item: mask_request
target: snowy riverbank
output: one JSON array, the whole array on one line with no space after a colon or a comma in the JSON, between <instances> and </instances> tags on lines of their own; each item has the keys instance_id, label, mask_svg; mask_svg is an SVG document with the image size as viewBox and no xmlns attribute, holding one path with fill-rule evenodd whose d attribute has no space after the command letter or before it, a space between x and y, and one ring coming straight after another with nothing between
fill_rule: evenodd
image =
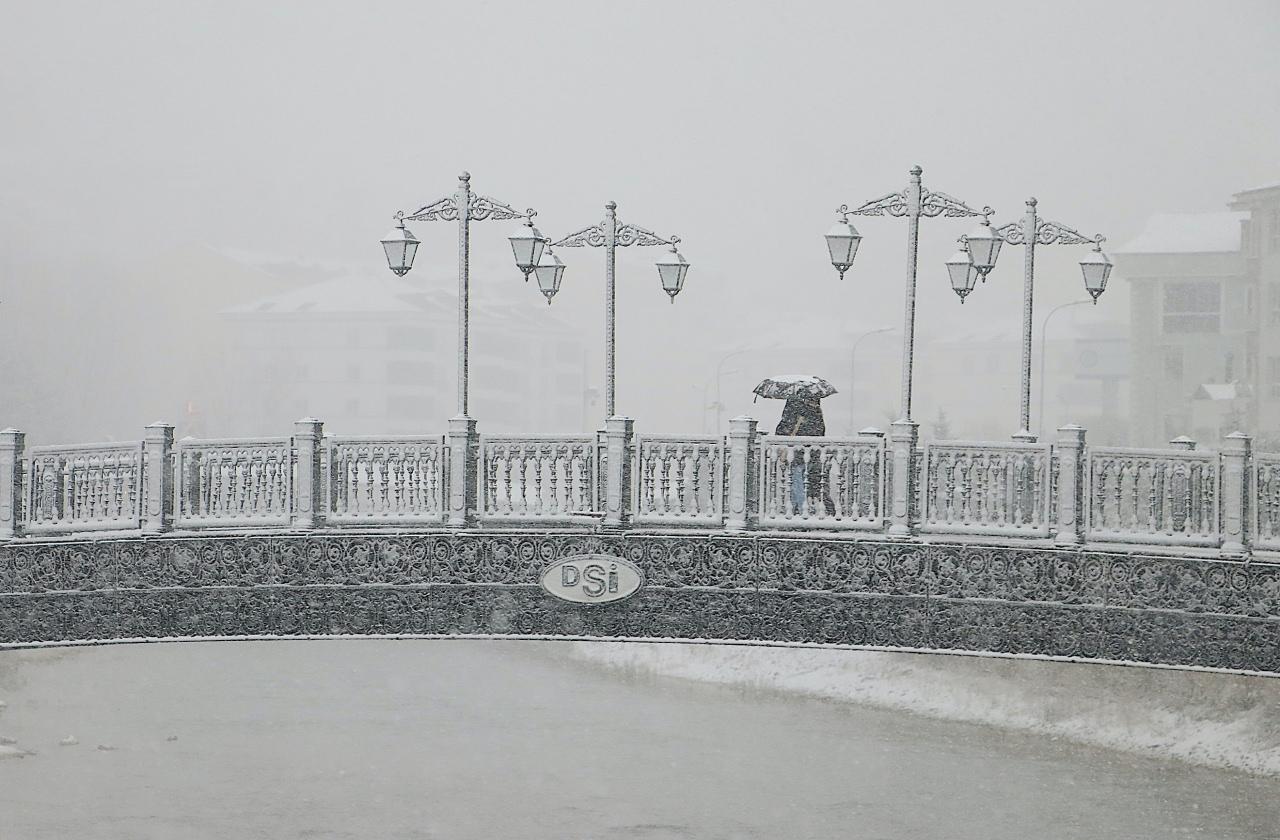
<instances>
[{"instance_id":1,"label":"snowy riverbank","mask_svg":"<svg viewBox=\"0 0 1280 840\"><path fill-rule=\"evenodd\" d=\"M910 712L933 718L990 725L1154 756L1171 757L1196 764L1280 777L1280 679L1158 669L1024 660L817 649L592 642L573 644L574 658L620 670L789 693Z\"/></svg>"}]
</instances>

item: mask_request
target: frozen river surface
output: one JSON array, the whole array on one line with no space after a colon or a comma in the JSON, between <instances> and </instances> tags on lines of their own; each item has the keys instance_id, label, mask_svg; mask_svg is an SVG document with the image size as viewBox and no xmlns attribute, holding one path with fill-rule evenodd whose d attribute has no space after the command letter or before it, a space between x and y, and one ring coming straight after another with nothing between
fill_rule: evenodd
<instances>
[{"instance_id":1,"label":"frozen river surface","mask_svg":"<svg viewBox=\"0 0 1280 840\"><path fill-rule=\"evenodd\" d=\"M1280 782L1233 772L1211 770L867 708L655 678L621 676L572 660L556 642L354 641L145 644L83 649L0 652L0 733L37 754L0 762L0 839L9 840L328 838L637 838L910 838L914 840L1047 840L1078 838L1255 840L1280 837ZM58 745L69 734L80 743Z\"/></svg>"}]
</instances>

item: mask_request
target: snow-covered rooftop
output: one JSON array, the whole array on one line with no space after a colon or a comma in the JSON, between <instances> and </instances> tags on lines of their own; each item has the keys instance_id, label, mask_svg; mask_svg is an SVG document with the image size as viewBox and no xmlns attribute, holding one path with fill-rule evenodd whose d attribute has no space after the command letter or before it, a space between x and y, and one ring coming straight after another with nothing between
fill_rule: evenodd
<instances>
[{"instance_id":1,"label":"snow-covered rooftop","mask_svg":"<svg viewBox=\"0 0 1280 840\"><path fill-rule=\"evenodd\" d=\"M1135 239L1115 251L1129 254L1231 252L1237 251L1241 248L1240 223L1250 214L1236 211L1220 211L1205 213L1175 213L1155 215L1149 218L1143 231Z\"/></svg>"},{"instance_id":2,"label":"snow-covered rooftop","mask_svg":"<svg viewBox=\"0 0 1280 840\"><path fill-rule=\"evenodd\" d=\"M438 308L442 302L433 302L416 286L393 276L357 277L343 276L263 298L224 310L228 313L243 314L279 314L309 312L318 313L372 313L419 312L429 308Z\"/></svg>"},{"instance_id":3,"label":"snow-covered rooftop","mask_svg":"<svg viewBox=\"0 0 1280 840\"><path fill-rule=\"evenodd\" d=\"M1276 189L1280 189L1280 180L1259 186L1249 188L1239 191L1237 195L1248 193L1258 192Z\"/></svg>"},{"instance_id":4,"label":"snow-covered rooftop","mask_svg":"<svg viewBox=\"0 0 1280 840\"><path fill-rule=\"evenodd\" d=\"M1192 398L1199 400L1211 400L1215 401L1230 400L1248 397L1251 391L1247 386L1237 382L1230 383L1206 383L1199 386Z\"/></svg>"}]
</instances>

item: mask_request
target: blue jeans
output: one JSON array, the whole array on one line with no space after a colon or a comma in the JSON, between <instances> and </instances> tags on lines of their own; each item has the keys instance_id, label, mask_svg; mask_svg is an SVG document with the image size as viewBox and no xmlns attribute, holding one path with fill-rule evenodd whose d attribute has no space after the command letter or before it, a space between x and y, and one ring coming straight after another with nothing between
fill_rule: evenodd
<instances>
[{"instance_id":1,"label":"blue jeans","mask_svg":"<svg viewBox=\"0 0 1280 840\"><path fill-rule=\"evenodd\" d=\"M806 476L807 468L803 460L792 462L790 469L790 496L792 504L793 513L798 516L805 511L806 491Z\"/></svg>"}]
</instances>

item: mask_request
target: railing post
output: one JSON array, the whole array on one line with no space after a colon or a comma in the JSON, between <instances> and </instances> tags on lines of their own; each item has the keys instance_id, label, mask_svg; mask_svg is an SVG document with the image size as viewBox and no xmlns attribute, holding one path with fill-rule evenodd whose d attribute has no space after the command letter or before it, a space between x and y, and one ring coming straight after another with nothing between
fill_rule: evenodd
<instances>
[{"instance_id":1,"label":"railing post","mask_svg":"<svg viewBox=\"0 0 1280 840\"><path fill-rule=\"evenodd\" d=\"M21 522L23 479L23 459L25 439L24 433L16 429L6 428L0 432L0 541L14 538L21 534Z\"/></svg>"},{"instance_id":2,"label":"railing post","mask_svg":"<svg viewBox=\"0 0 1280 840\"><path fill-rule=\"evenodd\" d=\"M916 451L918 443L918 424L910 420L899 420L892 423L890 437L890 450L893 466L889 511L889 535L903 537L913 535L916 515L914 510L915 460L918 456Z\"/></svg>"},{"instance_id":3,"label":"railing post","mask_svg":"<svg viewBox=\"0 0 1280 840\"><path fill-rule=\"evenodd\" d=\"M453 528L466 528L473 522L478 499L478 451L479 445L476 419L460 415L450 419L447 440L449 459L447 526Z\"/></svg>"},{"instance_id":4,"label":"railing post","mask_svg":"<svg viewBox=\"0 0 1280 840\"><path fill-rule=\"evenodd\" d=\"M1085 525L1085 514L1084 503L1088 495L1086 467L1086 429L1073 423L1058 428L1057 452L1059 467L1057 497L1056 543L1065 546L1076 546L1084 543Z\"/></svg>"},{"instance_id":5,"label":"railing post","mask_svg":"<svg viewBox=\"0 0 1280 840\"><path fill-rule=\"evenodd\" d=\"M1240 432L1232 432L1223 439L1220 455L1221 459L1221 530L1222 536L1221 555L1239 557L1248 556L1251 550L1250 518L1252 511L1250 507L1252 478L1250 466L1252 443L1252 438Z\"/></svg>"},{"instance_id":6,"label":"railing post","mask_svg":"<svg viewBox=\"0 0 1280 840\"><path fill-rule=\"evenodd\" d=\"M622 529L628 525L631 511L631 484L634 420L628 417L615 416L607 418L605 433L606 443L605 508L602 526L609 529Z\"/></svg>"},{"instance_id":7,"label":"railing post","mask_svg":"<svg viewBox=\"0 0 1280 840\"><path fill-rule=\"evenodd\" d=\"M173 492L174 487L172 458L175 426L157 421L144 428L144 470L147 502L143 512L142 531L146 534L158 534L171 530L174 505Z\"/></svg>"},{"instance_id":8,"label":"railing post","mask_svg":"<svg viewBox=\"0 0 1280 840\"><path fill-rule=\"evenodd\" d=\"M322 522L322 516L318 509L322 499L321 445L323 433L322 421L307 417L294 423L293 445L296 461L296 469L293 492L293 509L291 515L291 526L300 529L316 528Z\"/></svg>"},{"instance_id":9,"label":"railing post","mask_svg":"<svg viewBox=\"0 0 1280 840\"><path fill-rule=\"evenodd\" d=\"M728 466L726 478L727 508L725 518L725 529L731 531L744 531L753 527L759 508L757 474L758 467L756 449L758 420L747 416L739 416L729 420L728 449Z\"/></svg>"}]
</instances>

